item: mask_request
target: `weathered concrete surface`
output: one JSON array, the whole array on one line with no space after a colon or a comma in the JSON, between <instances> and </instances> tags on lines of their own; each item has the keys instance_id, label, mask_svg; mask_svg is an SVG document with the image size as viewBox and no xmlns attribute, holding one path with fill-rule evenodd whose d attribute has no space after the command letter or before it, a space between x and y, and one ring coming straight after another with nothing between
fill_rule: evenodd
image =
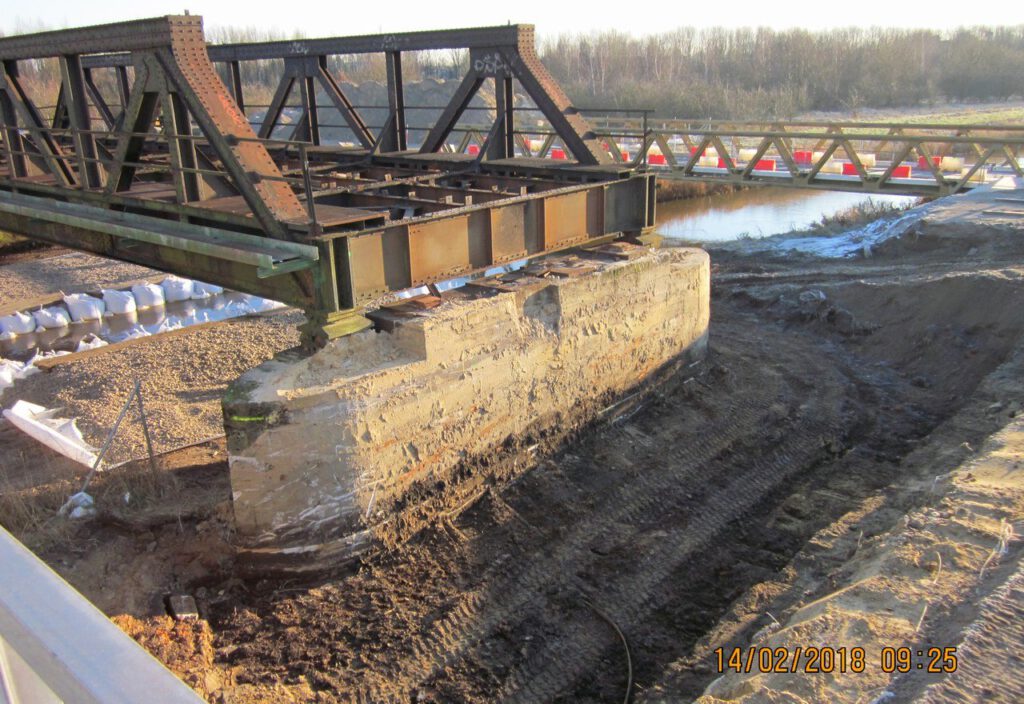
<instances>
[{"instance_id":1,"label":"weathered concrete surface","mask_svg":"<svg viewBox=\"0 0 1024 704\"><path fill-rule=\"evenodd\" d=\"M593 417L600 405L642 383L653 371L675 362L701 357L706 350L709 315L709 258L703 250L677 248L653 250L634 246L626 260L595 254L573 256L486 281L494 286L468 286L449 293L436 308L391 316L392 332L366 331L336 340L309 358L279 357L246 373L232 386L224 402L237 532L252 551L287 554L312 561L349 556L406 521L402 514L423 497L446 489L468 475L484 473L493 462L473 463L522 437L556 436Z\"/></svg>"}]
</instances>

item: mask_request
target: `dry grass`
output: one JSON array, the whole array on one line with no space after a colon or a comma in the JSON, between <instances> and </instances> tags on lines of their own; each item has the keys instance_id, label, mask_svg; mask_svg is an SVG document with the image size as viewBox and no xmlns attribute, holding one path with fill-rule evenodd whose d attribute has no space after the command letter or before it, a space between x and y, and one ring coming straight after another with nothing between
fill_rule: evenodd
<instances>
[{"instance_id":1,"label":"dry grass","mask_svg":"<svg viewBox=\"0 0 1024 704\"><path fill-rule=\"evenodd\" d=\"M46 243L16 235L8 232L0 231L0 255L15 253L48 246Z\"/></svg>"},{"instance_id":2,"label":"dry grass","mask_svg":"<svg viewBox=\"0 0 1024 704\"><path fill-rule=\"evenodd\" d=\"M94 481L90 491L93 495L99 512L125 516L148 511L176 496L180 489L180 483L174 472L166 471L161 467L161 458L156 458L156 471L151 470L148 460L142 460L130 463L105 472Z\"/></svg>"},{"instance_id":3,"label":"dry grass","mask_svg":"<svg viewBox=\"0 0 1024 704\"><path fill-rule=\"evenodd\" d=\"M799 114L796 119L846 121L952 124L1019 124L1024 122L1024 103L1020 99L1009 101L981 102L940 102L930 105L908 106L896 108L865 108L854 112L846 110L828 111L812 111Z\"/></svg>"},{"instance_id":4,"label":"dry grass","mask_svg":"<svg viewBox=\"0 0 1024 704\"><path fill-rule=\"evenodd\" d=\"M906 204L894 204L890 202L877 201L870 198L869 199L832 214L823 215L821 220L810 228L810 232L817 234L824 234L837 233L881 219L895 217L918 204L912 201Z\"/></svg>"},{"instance_id":5,"label":"dry grass","mask_svg":"<svg viewBox=\"0 0 1024 704\"><path fill-rule=\"evenodd\" d=\"M55 459L51 461L34 453L28 460L42 461L45 466L36 468L36 477L47 477L35 482L15 482L7 471L0 480L0 524L32 549L38 551L60 546L70 540L79 521L60 516L60 509L72 495L82 490L86 472L68 472L67 463ZM175 498L181 489L180 481L174 472L163 471L157 457L157 471L153 473L147 460L127 464L96 474L87 491L94 498L96 511L99 517L129 524L138 518L144 523L144 517Z\"/></svg>"},{"instance_id":6,"label":"dry grass","mask_svg":"<svg viewBox=\"0 0 1024 704\"><path fill-rule=\"evenodd\" d=\"M68 521L59 517L58 512L69 496L77 490L79 484L65 477L40 486L16 487L5 474L0 481L0 524L20 540L36 551L64 541L69 534L71 528Z\"/></svg>"},{"instance_id":7,"label":"dry grass","mask_svg":"<svg viewBox=\"0 0 1024 704\"><path fill-rule=\"evenodd\" d=\"M658 202L690 199L716 195L733 193L746 187L729 184L720 184L692 181L683 181L660 179L657 182L657 192L656 197Z\"/></svg>"},{"instance_id":8,"label":"dry grass","mask_svg":"<svg viewBox=\"0 0 1024 704\"><path fill-rule=\"evenodd\" d=\"M8 251L12 251L16 248L25 245L23 244L29 241L22 237L5 232L0 231L0 253Z\"/></svg>"}]
</instances>

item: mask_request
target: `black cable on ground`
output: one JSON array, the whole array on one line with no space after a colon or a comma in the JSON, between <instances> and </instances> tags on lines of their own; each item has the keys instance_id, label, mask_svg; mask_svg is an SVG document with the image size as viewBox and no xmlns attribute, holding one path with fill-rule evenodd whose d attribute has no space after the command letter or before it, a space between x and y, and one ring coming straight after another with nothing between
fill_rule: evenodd
<instances>
[{"instance_id":1,"label":"black cable on ground","mask_svg":"<svg viewBox=\"0 0 1024 704\"><path fill-rule=\"evenodd\" d=\"M629 704L631 698L633 682L633 669L631 655L628 642L624 634L615 622L605 613L584 597L582 600L584 604L603 620L610 625L619 637L622 643L625 653L627 665L627 684L623 704Z\"/></svg>"}]
</instances>

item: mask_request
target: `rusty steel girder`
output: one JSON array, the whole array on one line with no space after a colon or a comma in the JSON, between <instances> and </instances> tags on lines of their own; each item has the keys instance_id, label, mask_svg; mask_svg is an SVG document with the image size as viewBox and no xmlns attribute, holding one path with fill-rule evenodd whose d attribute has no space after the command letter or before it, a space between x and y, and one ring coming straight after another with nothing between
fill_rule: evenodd
<instances>
[{"instance_id":1,"label":"rusty steel girder","mask_svg":"<svg viewBox=\"0 0 1024 704\"><path fill-rule=\"evenodd\" d=\"M498 264L644 231L654 225L654 179L614 160L536 57L532 27L520 26L215 46L206 45L200 17L185 15L3 38L0 47L0 228L281 300L307 310L310 336L320 341L367 323L357 311L384 293L478 272ZM466 75L418 145L410 145L402 67L405 52L465 48L469 59ZM382 53L387 71L387 120L371 127L330 69L331 56ZM241 65L270 59L281 60L285 68L266 112L255 129L248 117ZM544 117L570 157L560 162L533 157L516 122L515 100L532 102L530 110ZM448 141L475 94L486 84L494 88L493 120L474 155ZM60 65L60 87L47 106L26 83L24 63L54 58ZM337 112L358 143L333 146L321 139L322 113ZM286 111L295 125L288 139L273 139ZM297 88L301 105L288 106Z\"/></svg>"}]
</instances>

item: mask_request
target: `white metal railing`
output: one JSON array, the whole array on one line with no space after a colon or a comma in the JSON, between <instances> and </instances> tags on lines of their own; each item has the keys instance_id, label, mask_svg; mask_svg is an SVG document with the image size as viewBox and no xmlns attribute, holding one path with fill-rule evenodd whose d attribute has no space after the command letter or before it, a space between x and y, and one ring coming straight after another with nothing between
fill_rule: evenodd
<instances>
[{"instance_id":1,"label":"white metal railing","mask_svg":"<svg viewBox=\"0 0 1024 704\"><path fill-rule=\"evenodd\" d=\"M111 704L126 703L196 704L204 701L113 623L100 611L5 530L0 527L0 701L9 704L48 704L52 702Z\"/></svg>"}]
</instances>

